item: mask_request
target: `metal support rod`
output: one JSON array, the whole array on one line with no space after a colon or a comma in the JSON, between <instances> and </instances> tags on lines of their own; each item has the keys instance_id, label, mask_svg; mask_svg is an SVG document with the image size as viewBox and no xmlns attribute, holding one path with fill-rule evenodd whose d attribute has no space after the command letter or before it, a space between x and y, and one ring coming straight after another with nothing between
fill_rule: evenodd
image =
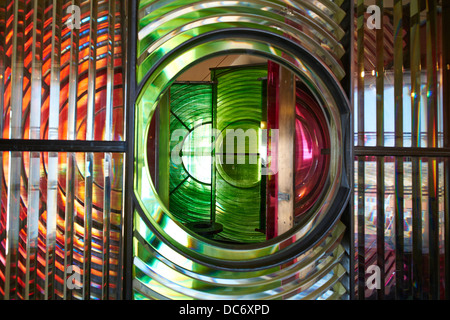
<instances>
[{"instance_id":1,"label":"metal support rod","mask_svg":"<svg viewBox=\"0 0 450 320\"><path fill-rule=\"evenodd\" d=\"M159 103L159 122L157 125L157 130L159 130L158 137L158 170L157 174L158 178L158 194L163 204L168 208L169 206L169 200L170 188L169 184L170 168L170 114L171 116L170 107L170 88L162 97Z\"/></svg>"},{"instance_id":2,"label":"metal support rod","mask_svg":"<svg viewBox=\"0 0 450 320\"><path fill-rule=\"evenodd\" d=\"M126 60L126 93L125 105L127 109L126 116L126 140L128 144L127 153L125 160L125 180L124 199L125 207L123 219L124 223L123 230L123 250L124 254L123 277L123 298L131 301L133 293L132 284L133 254L133 227L134 205L133 185L134 173L134 132L135 110L134 106L136 98L136 53L137 23L137 0L130 0L128 3L126 19L128 19L124 24L126 31L123 38L126 42L125 46L127 55Z\"/></svg>"},{"instance_id":3,"label":"metal support rod","mask_svg":"<svg viewBox=\"0 0 450 320\"><path fill-rule=\"evenodd\" d=\"M278 235L282 235L293 227L294 219L294 171L295 137L295 88L296 86L294 73L287 69L281 66L280 75L279 88L280 92L279 97L279 138L278 151L279 155L278 162L278 180L279 194L285 194L285 197L278 202L278 214L277 219Z\"/></svg>"}]
</instances>

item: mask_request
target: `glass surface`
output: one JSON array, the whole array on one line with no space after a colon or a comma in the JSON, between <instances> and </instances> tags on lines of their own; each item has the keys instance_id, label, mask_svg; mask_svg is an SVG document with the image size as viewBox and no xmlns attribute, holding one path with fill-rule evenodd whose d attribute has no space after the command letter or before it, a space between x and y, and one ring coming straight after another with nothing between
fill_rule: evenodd
<instances>
[{"instance_id":1,"label":"glass surface","mask_svg":"<svg viewBox=\"0 0 450 320\"><path fill-rule=\"evenodd\" d=\"M211 184L211 170L206 170L212 166L212 154L211 141L212 137L211 132L212 128L211 124L207 124L195 128L186 138L183 143L182 150L182 156L181 158L183 165L190 176L195 179L204 184Z\"/></svg>"},{"instance_id":2,"label":"glass surface","mask_svg":"<svg viewBox=\"0 0 450 320\"><path fill-rule=\"evenodd\" d=\"M357 70L354 83L355 111L354 124L355 144L357 152L355 159L355 188L354 207L356 227L355 234L357 253L355 257L357 273L357 299L394 299L403 300L444 299L445 291L444 241L446 228L443 217L448 214L443 196L448 162L443 147L447 147L445 141L445 104L443 100L443 49L445 34L445 12L442 1L429 2L424 7L419 0L408 1L378 2L384 18L380 29L369 29L365 24L369 15L365 11L369 1L357 0L356 5L356 54ZM383 271L380 290L366 288L366 282L370 274L367 269L376 265Z\"/></svg>"},{"instance_id":3,"label":"glass surface","mask_svg":"<svg viewBox=\"0 0 450 320\"><path fill-rule=\"evenodd\" d=\"M217 96L215 104L215 112L214 123L220 135L217 140L215 153L216 157L216 216L217 222L223 225L223 232L218 234L228 241L243 242L260 242L266 239L263 224L265 205L262 201L265 197L261 184L260 139L261 133L260 128L264 111L267 107L263 105L263 83L262 78L267 77L267 64L257 66L238 66L229 68L223 67L211 70L211 80L217 84Z\"/></svg>"},{"instance_id":4,"label":"glass surface","mask_svg":"<svg viewBox=\"0 0 450 320\"><path fill-rule=\"evenodd\" d=\"M275 119L268 119L268 114L278 113L279 102L269 106L266 102L273 99L267 95L267 78L271 76L268 63L258 57L235 55L205 61L182 74L169 89L160 103L151 123L147 145L149 149L159 151L154 154L147 149L149 167L161 198L168 202L169 211L190 230L201 235L213 228L215 232L206 236L219 242L238 244L263 242L272 238L269 230L276 230L276 221L270 220L267 211L270 206L278 207L279 199L271 199L267 185L270 180L278 181L278 170L268 174L268 167L278 167L278 142L274 139L279 130L266 130L268 122L278 128L286 125ZM292 204L291 216L300 217L318 207L329 183L330 140L327 120L320 106L308 90L298 82L290 108L295 110L295 127L291 133L293 140L291 159L294 176L292 187L295 199ZM211 80L195 82L207 69ZM166 149L163 138L168 134L171 145ZM273 85L282 89L281 81L277 80ZM168 201L164 193L168 184L169 190ZM261 61L257 64L239 64L253 61ZM170 162L169 170L164 166L165 160ZM226 66L227 60L233 61L233 66ZM216 61L220 61L220 67L214 67ZM168 113L169 121L164 120Z\"/></svg>"},{"instance_id":5,"label":"glass surface","mask_svg":"<svg viewBox=\"0 0 450 320\"><path fill-rule=\"evenodd\" d=\"M327 183L330 157L328 153L330 149L330 138L326 119L321 111L320 107L310 94L299 87L296 90L296 115L295 172L295 176L294 180L295 186L296 206L295 211L296 217L304 214L315 205L324 190Z\"/></svg>"},{"instance_id":6,"label":"glass surface","mask_svg":"<svg viewBox=\"0 0 450 320\"><path fill-rule=\"evenodd\" d=\"M348 102L339 83L346 74L340 60L346 52L340 42L346 33L340 26L346 14L341 5L320 1L275 2L245 1L206 2L189 0L165 2L140 1L138 14L137 81L141 89L135 107L135 167L134 188L136 199L134 246L134 291L136 299L168 298L173 299L261 299L302 299L337 298L345 295L341 282L346 272L341 263L347 255L339 243L345 227L338 218L349 196L349 172L345 163L350 142ZM217 99L220 91L213 93L213 102L223 103L223 109L211 114L212 128L226 127L236 120L254 121L261 135L257 140L261 174L260 182L253 165L244 185L249 186L257 182L256 186L240 189L229 182L239 183L244 174L236 167L226 167L228 182L218 172L211 174L212 186L210 207L221 210L205 210L209 203L203 198L202 219L224 220L223 228L231 226L227 239L218 240L217 224L187 225L179 218L189 216L195 200L185 197L186 205L180 205L178 210L168 196L167 178L170 174L168 143L162 143L155 149L150 148L160 139L169 139L165 124L157 130L152 124L169 122L174 114L167 112L168 95L177 81L185 72L210 59L219 59L210 67L217 68L232 55L249 55L275 62L281 69L280 77L291 84L281 86L288 94L280 93L281 100L275 99L291 116L292 126L275 127L263 118L268 116L254 108L255 101L273 96L256 90L265 80L275 89L277 82L271 68L266 67L267 78L247 80L237 78L232 82L250 89L239 91L243 101L250 101L233 108L232 92L223 91L230 101ZM330 139L328 182L315 206L302 215L287 232L274 233L266 239L261 231L268 227L260 211L266 202L281 207L280 203L292 203L292 210L274 212L284 219L277 226L293 218L294 192L271 188L270 198L264 198L263 176L287 176L288 169L277 168L276 152L270 153L274 146L286 151L281 153L289 168L294 168L295 141L295 76L304 84L324 114ZM199 70L195 81L209 81L213 72ZM277 129L291 141L282 146L284 137L277 142L273 129ZM157 153L150 150L159 150L159 163L152 162ZM190 176L179 174L178 179L189 181ZM293 174L287 185L293 190ZM220 191L229 188L231 197ZM226 196L220 207L213 206ZM237 163L237 153L230 156ZM162 127L165 133L156 138ZM175 140L180 142L187 133ZM203 230L194 233L196 226ZM249 198L249 190L256 195ZM248 61L239 65L251 65ZM220 86L220 80L212 85ZM234 204L234 196L240 201ZM246 99L255 95L257 99Z\"/></svg>"},{"instance_id":7,"label":"glass surface","mask_svg":"<svg viewBox=\"0 0 450 320\"><path fill-rule=\"evenodd\" d=\"M280 199L269 200L265 180L277 174L274 162L278 157L272 148L277 145L276 134L267 129L268 100L266 78L273 77L264 61L257 64L246 64L229 67L208 67L209 73L193 66L179 76L160 97L157 107L149 118L139 117L139 122L148 119L146 159L138 169L141 174L137 191L141 196L143 213L135 213L135 226L139 233L135 238L135 250L137 257L135 264L135 299L153 296L154 292L177 299L185 296L217 298L225 297L228 285L234 282L233 296L248 293L248 297L262 297L269 293L256 293L257 289L245 278L250 277L259 283L256 277L268 275L277 269L270 268L263 271L220 271L220 278L208 276L217 268L193 263L190 258L161 244L159 237L151 232L142 218L142 214L154 221L162 218L147 216L146 210L153 210L153 214L163 213L157 208L166 202L164 210L171 219L163 221L162 230L188 248L215 259L229 259L234 263L253 257L263 257L271 254L272 246L263 244L271 238L265 235L267 202L278 203ZM297 116L297 125L292 133L294 140L292 159L299 195L296 200L299 216L305 215L305 220L318 212L325 214L327 207L325 198L334 192L328 180L340 170L329 171L331 151L330 119L309 89L298 90L298 97L294 93L291 107ZM329 272L320 284L335 283L343 275L344 269L327 267L323 272ZM318 284L294 297L307 298L322 287ZM338 245L326 263L342 258L342 251ZM271 281L260 288L266 290L280 286L275 282ZM312 267L301 271L311 275L320 270ZM169 148L159 139L169 134ZM162 194L169 180L169 198ZM173 263L185 266L182 268L167 268ZM341 225L335 227L336 233L344 232ZM169 168L161 167L166 160L170 162ZM228 59L218 56L217 63ZM296 287L304 282L287 285ZM153 182L143 182L150 176ZM168 154L169 158L163 158L161 153ZM235 54L237 59L249 61ZM186 74L197 75L190 79ZM209 287L215 294L208 294ZM302 267L294 268L298 273ZM217 281L223 285L212 285ZM151 150L159 150L159 155ZM235 133L241 129L241 135Z\"/></svg>"},{"instance_id":8,"label":"glass surface","mask_svg":"<svg viewBox=\"0 0 450 320\"><path fill-rule=\"evenodd\" d=\"M21 1L1 1L0 9L0 134L5 143L0 159L0 194L1 198L0 233L0 297L7 300L60 299L120 299L122 295L122 247L124 154L81 152L44 152L55 146L49 140L67 140L60 144L73 145L70 141L81 140L124 141L124 90L125 60L122 38L126 18L124 10L125 1ZM26 150L37 145L43 152L7 152L12 149ZM17 139L14 145L7 139Z\"/></svg>"},{"instance_id":9,"label":"glass surface","mask_svg":"<svg viewBox=\"0 0 450 320\"><path fill-rule=\"evenodd\" d=\"M189 84L185 83L175 83L170 89L170 144L170 167L168 180L170 185L169 206L171 212L182 222L210 221L211 217L211 205L212 145L211 135L212 109L212 86L208 83ZM157 154L153 161L159 161ZM168 177L159 177L164 180Z\"/></svg>"},{"instance_id":10,"label":"glass surface","mask_svg":"<svg viewBox=\"0 0 450 320\"><path fill-rule=\"evenodd\" d=\"M384 223L385 277L385 289L387 295L394 299L396 295L396 285L399 281L395 274L401 272L404 276L404 294L403 298L412 293L411 283L413 278L412 274L415 246L419 242L424 261L431 259L430 254L433 244L432 236L438 238L437 251L439 272L442 276L444 256L442 244L445 238L443 226L445 201L443 197L444 187L443 183L445 158L418 158L414 160L410 158L386 157L381 161L384 161L384 177L383 186L385 191L382 199ZM364 160L355 161L355 193L358 197L363 197L364 201L360 203L355 203L356 212L364 212L364 218L358 218L358 222L364 229L364 240L362 244L365 249L365 263L367 267L376 263L377 251L377 237L379 208L377 204L379 197L377 193L377 187L380 183L377 179L377 164L376 159L368 157ZM363 163L365 183L363 187L358 183L359 163ZM367 290L364 296L368 299L376 298L376 290ZM434 180L436 190L435 197L430 193L430 175ZM417 197L412 187L417 184L413 175L416 175L420 186ZM400 249L402 253L402 261L396 261L395 254ZM413 232L420 221L420 239ZM429 278L428 267L423 269L424 279ZM420 210L418 218L413 207L418 205ZM437 171L433 173L428 170L431 165ZM397 225L399 213L401 216L401 226ZM436 208L430 207L430 201L435 202ZM418 164L419 173L416 171L414 162ZM397 238L399 230L401 230L401 238Z\"/></svg>"},{"instance_id":11,"label":"glass surface","mask_svg":"<svg viewBox=\"0 0 450 320\"><path fill-rule=\"evenodd\" d=\"M77 279L76 285L85 289L83 260L86 255L91 259L91 280L89 284L91 299L121 299L122 255L121 249L123 217L123 154L93 154L92 173L86 170L85 153L70 153L2 152L1 181L2 200L1 217L1 229L0 270L5 277L0 277L0 291L2 296L10 295L8 299L61 299L65 298L82 299L84 289L74 287L68 288L68 284L71 278ZM87 178L92 175L90 208L92 212L91 223L86 223L86 198ZM91 248L89 252L84 252L85 228L88 224L91 228ZM11 240L16 244L11 246Z\"/></svg>"},{"instance_id":12,"label":"glass surface","mask_svg":"<svg viewBox=\"0 0 450 320\"><path fill-rule=\"evenodd\" d=\"M399 135L396 131L396 119L401 118L403 124L401 139L404 147L412 147L412 130L411 97L413 94L411 91L411 73L405 70L400 80L403 86L400 90L402 97L402 114L396 117L396 108L395 101L399 99L394 93L394 75L392 70L387 70L384 81L383 134L383 145L387 147L394 147ZM362 106L364 109L364 125L360 125L364 131L364 146L377 146L377 121L375 121L377 112L377 104L376 78L375 73L370 72L364 75L364 102ZM428 137L432 134L432 130L427 129L428 125L427 88L427 74L424 70L421 75L421 82L420 95L421 107L418 114L419 137L418 142L420 147L428 147ZM439 147L443 147L443 120L440 115L436 123L438 138L437 142ZM358 135L358 116L354 116L355 124L355 143L357 143ZM439 95L438 113L442 115L443 106ZM355 103L355 115L358 115L358 103Z\"/></svg>"},{"instance_id":13,"label":"glass surface","mask_svg":"<svg viewBox=\"0 0 450 320\"><path fill-rule=\"evenodd\" d=\"M71 28L69 6L69 2L27 4L23 1L17 1L18 10L15 16L15 6L6 1L2 5L2 11L5 17L14 17L11 23L6 23L6 18L1 19L0 25L5 41L2 45L4 51L0 56L3 102L3 115L0 128L4 139L12 138L8 135L12 129L15 138L34 139L87 140L101 140L124 141L124 63L122 45L123 16L122 1L105 1L100 3L89 1L80 2L80 17L74 16L80 23L80 28ZM90 22L95 21L95 25Z\"/></svg>"}]
</instances>

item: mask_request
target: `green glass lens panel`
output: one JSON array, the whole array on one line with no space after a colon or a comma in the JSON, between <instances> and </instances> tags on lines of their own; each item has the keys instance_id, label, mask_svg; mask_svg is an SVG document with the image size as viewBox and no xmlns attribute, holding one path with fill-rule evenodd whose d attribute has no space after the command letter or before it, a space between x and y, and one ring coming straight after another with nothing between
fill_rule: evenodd
<instances>
[{"instance_id":1,"label":"green glass lens panel","mask_svg":"<svg viewBox=\"0 0 450 320\"><path fill-rule=\"evenodd\" d=\"M207 170L207 168L211 168L212 164L212 127L210 123L196 128L192 131L189 134L183 142L182 151L182 161L184 167L191 177L197 180L201 183L207 184L211 184L211 170Z\"/></svg>"},{"instance_id":2,"label":"green glass lens panel","mask_svg":"<svg viewBox=\"0 0 450 320\"><path fill-rule=\"evenodd\" d=\"M340 60L344 51L340 41L345 33L339 26L345 13L340 3L332 6L329 1L262 1L257 0L239 1L175 1L140 1L138 14L137 83L143 87L136 101L135 132L135 171L134 183L136 212L134 213L133 284L136 299L181 299L276 299L280 298L309 299L338 297L346 292L340 282L345 273L340 262L344 254L339 242L346 227L333 218L339 215L339 208L345 206L348 192L348 170L345 164L348 141L347 121L349 108L342 89L337 82L346 75ZM330 150L331 163L330 174L331 185L324 199L323 205L314 212L308 220L284 236L256 244L236 245L221 243L200 237L174 219L171 209L162 200L149 173L145 157L149 126L161 96L184 71L201 61L222 55L244 53L270 59L292 70L305 84L324 109L331 137ZM317 231L324 236L312 240ZM199 16L192 21L192 13ZM323 234L324 226L329 230Z\"/></svg>"},{"instance_id":3,"label":"green glass lens panel","mask_svg":"<svg viewBox=\"0 0 450 320\"><path fill-rule=\"evenodd\" d=\"M211 129L212 103L212 84L192 84L174 83L170 89L170 107L171 111L170 124L170 134L172 138L170 142L171 155L170 160L170 188L169 207L172 214L183 223L210 220L211 210Z\"/></svg>"},{"instance_id":4,"label":"green glass lens panel","mask_svg":"<svg viewBox=\"0 0 450 320\"><path fill-rule=\"evenodd\" d=\"M211 79L213 83L174 83L170 89L170 101L171 117L170 124L171 144L170 187L169 210L181 223L198 222L218 222L224 228L215 238L222 241L242 243L260 242L266 240L265 233L256 230L261 230L261 210L265 211L265 206L261 206L261 163L259 154L260 126L262 119L263 91L261 79L267 76L267 65L225 68L212 70ZM215 150L211 147L215 141Z\"/></svg>"},{"instance_id":5,"label":"green glass lens panel","mask_svg":"<svg viewBox=\"0 0 450 320\"><path fill-rule=\"evenodd\" d=\"M263 119L263 78L267 76L267 64L256 66L234 67L212 70L212 81L217 83L217 97L214 122L222 138L218 143L221 154L216 153L217 170L216 183L216 221L222 224L224 229L221 235L230 240L241 242L258 242L265 241L266 237L264 233L256 230L261 228L260 216L261 210L265 211L265 207L261 207L261 165L259 151L260 124Z\"/></svg>"}]
</instances>

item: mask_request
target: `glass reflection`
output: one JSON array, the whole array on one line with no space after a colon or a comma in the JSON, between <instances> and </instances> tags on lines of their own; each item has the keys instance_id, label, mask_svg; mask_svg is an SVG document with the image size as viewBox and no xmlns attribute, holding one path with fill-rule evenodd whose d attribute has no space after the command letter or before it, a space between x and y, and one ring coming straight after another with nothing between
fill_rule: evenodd
<instances>
[{"instance_id":1,"label":"glass reflection","mask_svg":"<svg viewBox=\"0 0 450 320\"><path fill-rule=\"evenodd\" d=\"M163 96L152 119L147 142L148 166L157 191L173 216L193 232L220 242L238 244L263 242L279 235L270 208L277 207L283 198L271 196L281 170L288 170L281 163L278 156L283 140L277 141L279 128L288 125L280 121L280 100L272 92L285 90L277 73L273 74L278 65L270 61L246 54L213 58L198 64L181 75ZM327 185L330 156L330 140L327 120L319 104L305 86L296 78L293 99L289 103L294 115L292 135L293 143L290 155L294 179L291 184L294 191L291 215L297 219L294 225L318 203ZM267 78L277 79L269 84Z\"/></svg>"}]
</instances>

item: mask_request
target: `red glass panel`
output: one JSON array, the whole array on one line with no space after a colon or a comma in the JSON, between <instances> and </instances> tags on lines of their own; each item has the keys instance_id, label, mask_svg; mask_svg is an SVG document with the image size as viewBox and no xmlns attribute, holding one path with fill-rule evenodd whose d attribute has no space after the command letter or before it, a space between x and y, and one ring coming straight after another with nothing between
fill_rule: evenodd
<instances>
[{"instance_id":1,"label":"red glass panel","mask_svg":"<svg viewBox=\"0 0 450 320\"><path fill-rule=\"evenodd\" d=\"M308 211L316 202L319 198L322 192L327 179L329 166L329 152L330 144L329 133L325 117L320 107L316 101L309 93L297 87L296 98L296 122L295 167L296 169L295 182L296 197L295 202L295 212L296 216L300 215Z\"/></svg>"}]
</instances>

